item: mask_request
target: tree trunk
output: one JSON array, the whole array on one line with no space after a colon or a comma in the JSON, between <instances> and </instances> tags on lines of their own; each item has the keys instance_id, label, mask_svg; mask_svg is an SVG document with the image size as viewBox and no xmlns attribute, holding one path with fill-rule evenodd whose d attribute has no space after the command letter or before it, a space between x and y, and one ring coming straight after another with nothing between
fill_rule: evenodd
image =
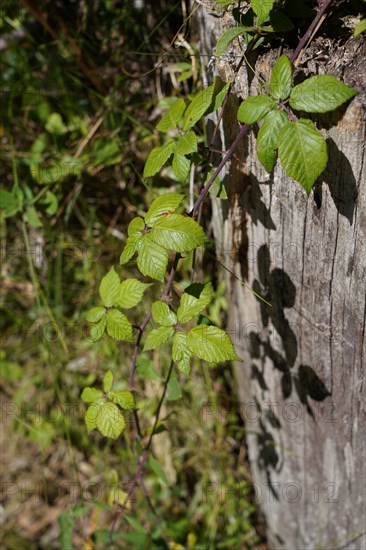
<instances>
[{"instance_id":1,"label":"tree trunk","mask_svg":"<svg viewBox=\"0 0 366 550\"><path fill-rule=\"evenodd\" d=\"M299 184L288 178L279 163L269 176L257 161L253 131L245 139L224 175L229 201L213 200L213 221L217 256L232 273L225 272L230 314L229 327L238 352L244 360L236 366L240 410L246 422L248 450L257 497L266 519L269 546L276 549L366 549L366 398L365 387L366 177L364 144L366 124L365 42L362 37L353 38L351 28L339 36L341 25L336 12L330 17L304 54L300 69L306 74L332 74L360 91L359 95L336 113L316 119L328 142L329 164L308 198ZM234 23L229 12L223 17L217 17L217 3L200 7L197 17L200 34L200 52L208 84L217 73L226 81L232 79L242 53L234 44L222 58L210 63L218 36ZM241 99L260 92L258 80L244 65L239 71L219 132L221 143L215 142L215 147L228 148L239 131L235 113ZM258 50L250 58L251 64L266 81L280 49ZM258 299L243 285L245 280L271 307ZM208 135L212 134L215 118L207 122Z\"/></svg>"}]
</instances>

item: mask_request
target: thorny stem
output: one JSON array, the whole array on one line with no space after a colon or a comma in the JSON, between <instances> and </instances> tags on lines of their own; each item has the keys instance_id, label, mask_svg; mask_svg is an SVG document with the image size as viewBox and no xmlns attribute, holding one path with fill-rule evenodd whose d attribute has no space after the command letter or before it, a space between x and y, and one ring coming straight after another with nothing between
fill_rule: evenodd
<instances>
[{"instance_id":1,"label":"thorny stem","mask_svg":"<svg viewBox=\"0 0 366 550\"><path fill-rule=\"evenodd\" d=\"M303 36L300 40L298 45L291 57L290 60L293 65L296 65L296 61L300 58L302 52L308 44L313 37L318 28L323 21L325 17L325 13L330 6L334 0L324 0L322 4L320 5L319 10L313 20L309 27Z\"/></svg>"},{"instance_id":2,"label":"thorny stem","mask_svg":"<svg viewBox=\"0 0 366 550\"><path fill-rule=\"evenodd\" d=\"M163 390L155 415L155 421L147 443L138 461L138 467L124 503L114 519L111 531L111 537L117 521L126 508L126 504L138 485L142 474L144 465L148 457L148 452L151 446L153 435L159 420L160 412L163 403L174 364L172 359ZM232 158L245 134L249 131L251 125L240 124L240 129L238 134L234 141L223 157L221 161L207 183L202 190L189 215L193 218L197 217L202 204L215 180L221 172L228 161ZM311 40L314 34L324 20L324 15L326 11L330 6L333 0L324 0L312 22L300 41L290 59L292 65L295 65L303 50ZM134 392L134 378L136 370L136 365L140 342L143 334L153 315L149 312L140 326L138 335L131 362L130 379L130 391ZM176 253L166 288L161 295L161 299L168 297L172 289L176 274L178 262L180 258L180 254ZM136 425L139 437L142 437L137 411L134 411L135 415Z\"/></svg>"}]
</instances>

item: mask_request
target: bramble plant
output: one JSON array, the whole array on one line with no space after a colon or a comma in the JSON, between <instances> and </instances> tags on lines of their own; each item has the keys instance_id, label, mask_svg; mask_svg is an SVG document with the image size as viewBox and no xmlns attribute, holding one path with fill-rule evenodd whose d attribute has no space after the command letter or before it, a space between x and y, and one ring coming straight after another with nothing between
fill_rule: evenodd
<instances>
[{"instance_id":1,"label":"bramble plant","mask_svg":"<svg viewBox=\"0 0 366 550\"><path fill-rule=\"evenodd\" d=\"M327 147L325 139L317 129L315 123L310 120L303 118L296 119L294 112L289 109L288 105L295 111L310 113L326 113L334 110L357 94L357 91L349 87L331 75L315 75L305 80L300 84L293 86L293 70L290 60L286 55L282 55L274 65L269 86L269 94L263 94L245 99L241 104L238 110L237 117L239 121L250 125L262 120L262 124L257 135L256 145L258 158L267 171L271 172L275 166L278 156L288 175L300 183L309 194L316 180L324 170L328 162Z\"/></svg>"},{"instance_id":2,"label":"bramble plant","mask_svg":"<svg viewBox=\"0 0 366 550\"><path fill-rule=\"evenodd\" d=\"M103 305L92 308L87 315L93 341L100 339L105 332L114 339L134 344L130 367L129 390L112 391L113 375L109 370L103 379L103 390L87 387L82 394L82 399L89 404L85 417L88 431L97 429L105 436L117 439L125 428L125 415L127 410L133 411L139 441L149 437L140 455L137 472L130 491L122 505L123 510L141 476L143 465L147 461L153 435L159 431L158 422L162 403L170 386L179 399L181 394L178 382L170 385L174 364L183 376L190 378L193 356L212 365L227 361L240 360L228 335L224 330L205 320L201 315L213 300L213 290L211 282L192 283L180 293L178 306L173 307L172 291L180 260L207 242L207 236L198 221L201 204L209 192L226 199L225 190L220 189L219 174L232 157L244 136L253 124L262 121L256 140L258 160L269 173L273 170L279 158L287 174L300 183L308 194L328 162L326 141L312 120L297 116L301 113L325 113L336 109L358 93L331 75L314 75L297 85L293 83L295 63L331 2L326 0L319 9L291 59L285 55L280 56L273 68L270 81L264 84L269 92L244 99L238 109L237 118L240 124L238 135L216 168L207 167L207 158L201 155L199 145L202 139L195 127L205 116L225 106L233 82L225 83L217 76L212 85L196 94L188 104L181 98L174 98L156 128L163 136L163 143L152 150L145 164L143 177L152 178L170 163L177 181L186 182L192 167L204 163L203 185L191 211L187 214L183 211L184 194L170 193L156 197L144 217L136 216L128 225L128 236L120 258L120 265L126 265L137 256L137 267L142 275L167 284L158 299L152 303L151 310L136 328L123 312L138 305L144 298L145 291L153 285L133 278L122 281L113 267L102 280L99 291ZM233 14L239 26L224 32L218 40L215 54L220 57L235 39L244 36L247 50L257 48L268 35L284 32L293 28L290 16L296 17L289 1L278 3L273 0L262 2L251 0L247 13L241 13L240 6L233 9ZM139 351L150 352L165 344L171 344L171 363L156 412L154 426L142 430L139 421L134 381ZM296 5L303 17L311 16L313 12L299 0ZM227 0L217 0L224 9L232 3ZM155 469L160 467L151 456L148 463ZM156 325L144 336L151 320ZM167 270L170 258L172 262L171 270Z\"/></svg>"}]
</instances>

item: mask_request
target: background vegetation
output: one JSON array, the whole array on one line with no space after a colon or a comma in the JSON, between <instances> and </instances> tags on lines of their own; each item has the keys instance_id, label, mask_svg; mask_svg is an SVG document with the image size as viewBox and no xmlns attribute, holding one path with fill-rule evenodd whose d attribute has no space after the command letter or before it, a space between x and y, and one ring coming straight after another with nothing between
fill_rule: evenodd
<instances>
[{"instance_id":1,"label":"background vegetation","mask_svg":"<svg viewBox=\"0 0 366 550\"><path fill-rule=\"evenodd\" d=\"M94 304L100 280L112 264L117 264L129 221L161 191L189 192L187 186L178 182L169 167L147 184L142 177L144 162L159 138L154 126L173 95L185 97L202 86L194 34L185 2L102 0L87 2L6 2L2 4L1 130L2 152L1 231L2 282L1 309L2 458L3 462L1 522L2 548L104 548L112 542L117 548L254 548L262 545L244 447L244 428L237 413L236 391L230 368L209 370L198 362L189 383L182 388L178 382L170 392L162 415L169 430L156 437L153 449L157 462L149 462L142 490L135 492L129 512L116 521L116 503L121 502L136 469L136 449L131 445L127 429L122 439L114 443L94 432L88 437L83 418L85 406L80 399L81 389L99 381L110 368L118 381L129 378L126 347L107 339L91 343L85 319L88 308ZM143 356L138 363L138 378L143 420L147 425L159 398L165 358L156 351L153 361ZM220 284L209 317L224 322L227 304ZM211 256L205 257L206 273L216 280L216 265ZM148 302L138 307L148 311Z\"/></svg>"}]
</instances>

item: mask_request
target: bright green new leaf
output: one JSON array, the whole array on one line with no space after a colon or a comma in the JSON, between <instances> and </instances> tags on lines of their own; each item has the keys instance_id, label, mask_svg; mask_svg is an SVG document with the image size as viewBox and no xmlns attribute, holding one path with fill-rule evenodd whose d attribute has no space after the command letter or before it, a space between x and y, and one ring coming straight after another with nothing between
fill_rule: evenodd
<instances>
[{"instance_id":1,"label":"bright green new leaf","mask_svg":"<svg viewBox=\"0 0 366 550\"><path fill-rule=\"evenodd\" d=\"M166 111L162 118L155 128L162 132L166 132L170 129L175 128L183 120L183 116L186 106L184 99L179 99L174 102L172 106Z\"/></svg>"},{"instance_id":2,"label":"bright green new leaf","mask_svg":"<svg viewBox=\"0 0 366 550\"><path fill-rule=\"evenodd\" d=\"M134 339L133 335L132 326L130 322L125 315L116 309L111 309L107 315L107 331L110 336L115 339L120 341L124 341L133 342Z\"/></svg>"},{"instance_id":3,"label":"bright green new leaf","mask_svg":"<svg viewBox=\"0 0 366 550\"><path fill-rule=\"evenodd\" d=\"M172 250L176 252L188 252L203 244L207 238L201 226L191 218L178 214L172 214L159 220L152 229L151 233L151 237L155 242L168 250Z\"/></svg>"},{"instance_id":4,"label":"bright green new leaf","mask_svg":"<svg viewBox=\"0 0 366 550\"><path fill-rule=\"evenodd\" d=\"M289 59L286 55L282 55L278 59L273 68L271 76L270 88L270 92L271 96L275 99L280 99L284 100L288 98L291 92L292 86L292 68L291 63Z\"/></svg>"},{"instance_id":5,"label":"bright green new leaf","mask_svg":"<svg viewBox=\"0 0 366 550\"><path fill-rule=\"evenodd\" d=\"M209 108L213 97L214 89L214 85L212 85L197 94L187 108L184 115L184 121L183 130L186 131L190 130L203 116L208 108Z\"/></svg>"},{"instance_id":6,"label":"bright green new leaf","mask_svg":"<svg viewBox=\"0 0 366 550\"><path fill-rule=\"evenodd\" d=\"M98 414L96 420L96 427L105 437L109 437L113 439L117 439L125 428L125 420L119 408L115 404L110 402L106 402L101 406Z\"/></svg>"},{"instance_id":7,"label":"bright green new leaf","mask_svg":"<svg viewBox=\"0 0 366 550\"><path fill-rule=\"evenodd\" d=\"M180 323L184 324L191 320L198 315L208 306L212 299L213 295L212 287L211 283L202 284L198 283L194 283L187 287L181 297L180 304L177 313L177 318Z\"/></svg>"},{"instance_id":8,"label":"bright green new leaf","mask_svg":"<svg viewBox=\"0 0 366 550\"><path fill-rule=\"evenodd\" d=\"M167 250L154 242L151 238L150 233L143 238L140 246L137 261L138 268L142 274L163 282L166 271L168 262L168 254Z\"/></svg>"},{"instance_id":9,"label":"bright green new leaf","mask_svg":"<svg viewBox=\"0 0 366 550\"><path fill-rule=\"evenodd\" d=\"M166 342L173 336L174 332L174 328L170 326L162 326L151 330L148 335L144 346L143 351L147 351L152 350L158 347Z\"/></svg>"},{"instance_id":10,"label":"bright green new leaf","mask_svg":"<svg viewBox=\"0 0 366 550\"><path fill-rule=\"evenodd\" d=\"M176 364L179 370L185 374L189 379L191 371L190 361L192 354L188 348L187 343L187 333L183 331L179 331L174 334L173 339L172 353L172 357Z\"/></svg>"},{"instance_id":11,"label":"bright green new leaf","mask_svg":"<svg viewBox=\"0 0 366 550\"><path fill-rule=\"evenodd\" d=\"M123 265L127 263L132 257L136 251L139 243L142 238L142 234L135 234L129 237L128 237L124 248L121 254L120 259L120 264Z\"/></svg>"},{"instance_id":12,"label":"bright green new leaf","mask_svg":"<svg viewBox=\"0 0 366 550\"><path fill-rule=\"evenodd\" d=\"M151 468L156 475L163 483L168 484L168 480L166 475L162 467L158 461L150 454L149 459L149 464Z\"/></svg>"},{"instance_id":13,"label":"bright green new leaf","mask_svg":"<svg viewBox=\"0 0 366 550\"><path fill-rule=\"evenodd\" d=\"M107 316L105 315L97 322L93 324L90 328L90 333L92 341L96 341L100 339L104 333L106 326L107 320Z\"/></svg>"},{"instance_id":14,"label":"bright green new leaf","mask_svg":"<svg viewBox=\"0 0 366 550\"><path fill-rule=\"evenodd\" d=\"M275 110L269 112L265 117L262 125L258 133L257 138L256 145L258 158L264 167L268 172L272 172L277 160L277 152L280 132L285 125L289 122L288 117L284 111Z\"/></svg>"},{"instance_id":15,"label":"bright green new leaf","mask_svg":"<svg viewBox=\"0 0 366 550\"><path fill-rule=\"evenodd\" d=\"M249 28L244 26L240 26L238 27L230 28L223 32L219 38L216 45L216 56L222 56L225 52L228 47L231 43L235 39L241 35Z\"/></svg>"},{"instance_id":16,"label":"bright green new leaf","mask_svg":"<svg viewBox=\"0 0 366 550\"><path fill-rule=\"evenodd\" d=\"M276 105L275 101L267 95L263 94L264 95L253 96L246 99L240 105L237 113L237 117L240 122L247 124L252 124L263 118L271 110L275 109Z\"/></svg>"},{"instance_id":17,"label":"bright green new leaf","mask_svg":"<svg viewBox=\"0 0 366 550\"><path fill-rule=\"evenodd\" d=\"M159 196L152 203L145 217L144 221L147 226L152 227L161 217L171 213L175 211L180 205L184 198L184 195L175 193L170 193Z\"/></svg>"},{"instance_id":18,"label":"bright green new leaf","mask_svg":"<svg viewBox=\"0 0 366 550\"><path fill-rule=\"evenodd\" d=\"M268 17L272 9L275 2L275 0L250 0L250 4L254 12L257 16L258 18L258 23L259 25L265 21Z\"/></svg>"},{"instance_id":19,"label":"bright green new leaf","mask_svg":"<svg viewBox=\"0 0 366 550\"><path fill-rule=\"evenodd\" d=\"M87 387L85 388L84 388L82 393L81 395L81 399L86 403L92 403L97 400L102 398L104 393L100 390L92 387Z\"/></svg>"},{"instance_id":20,"label":"bright green new leaf","mask_svg":"<svg viewBox=\"0 0 366 550\"><path fill-rule=\"evenodd\" d=\"M279 147L278 151L281 162L288 175L299 182L309 194L316 180L325 168L328 160L327 149L326 143L321 133L316 129L315 125L311 120L300 119L296 122L287 124L281 131L279 137Z\"/></svg>"},{"instance_id":21,"label":"bright green new leaf","mask_svg":"<svg viewBox=\"0 0 366 550\"><path fill-rule=\"evenodd\" d=\"M25 215L27 221L31 226L36 228L41 226L42 228L43 224L34 206L31 206L27 208Z\"/></svg>"},{"instance_id":22,"label":"bright green new leaf","mask_svg":"<svg viewBox=\"0 0 366 550\"><path fill-rule=\"evenodd\" d=\"M222 330L214 326L208 326L203 324L195 327L187 334L187 343L188 347L192 353L201 359L211 363L217 363L232 360L240 360L236 353L232 343L228 335Z\"/></svg>"},{"instance_id":23,"label":"bright green new leaf","mask_svg":"<svg viewBox=\"0 0 366 550\"><path fill-rule=\"evenodd\" d=\"M105 403L105 398L101 398L94 401L88 408L84 416L84 419L87 427L88 433L97 428L97 419L99 415L101 410Z\"/></svg>"},{"instance_id":24,"label":"bright green new leaf","mask_svg":"<svg viewBox=\"0 0 366 550\"><path fill-rule=\"evenodd\" d=\"M145 228L145 224L143 219L141 217L137 217L132 220L131 221L128 226L128 236L139 235L144 228Z\"/></svg>"},{"instance_id":25,"label":"bright green new leaf","mask_svg":"<svg viewBox=\"0 0 366 550\"><path fill-rule=\"evenodd\" d=\"M105 307L111 307L114 305L114 301L117 296L119 292L120 283L120 279L115 270L113 266L108 273L102 279L99 289L100 296Z\"/></svg>"},{"instance_id":26,"label":"bright green new leaf","mask_svg":"<svg viewBox=\"0 0 366 550\"><path fill-rule=\"evenodd\" d=\"M103 380L103 389L106 393L110 391L112 387L113 383L113 374L111 370L108 370L105 374Z\"/></svg>"},{"instance_id":27,"label":"bright green new leaf","mask_svg":"<svg viewBox=\"0 0 366 550\"><path fill-rule=\"evenodd\" d=\"M178 378L171 378L169 381L167 386L166 399L172 401L180 399L182 396L182 392L181 387L177 379Z\"/></svg>"},{"instance_id":28,"label":"bright green new leaf","mask_svg":"<svg viewBox=\"0 0 366 550\"><path fill-rule=\"evenodd\" d=\"M129 309L135 306L140 303L143 297L145 290L153 284L147 284L143 283L136 279L132 278L126 280L121 283L119 293L114 303L124 309Z\"/></svg>"},{"instance_id":29,"label":"bright green new leaf","mask_svg":"<svg viewBox=\"0 0 366 550\"><path fill-rule=\"evenodd\" d=\"M117 391L109 391L108 398L125 410L132 410L136 409L135 401L133 393L127 390L119 390Z\"/></svg>"},{"instance_id":30,"label":"bright green new leaf","mask_svg":"<svg viewBox=\"0 0 366 550\"><path fill-rule=\"evenodd\" d=\"M152 304L152 317L154 321L160 325L165 326L172 326L177 324L177 318L175 314L169 307L167 304L161 301L157 301Z\"/></svg>"},{"instance_id":31,"label":"bright green new leaf","mask_svg":"<svg viewBox=\"0 0 366 550\"><path fill-rule=\"evenodd\" d=\"M147 160L145 165L143 174L144 178L151 177L158 173L173 153L175 149L176 145L174 142L170 142L162 146L154 148L151 152Z\"/></svg>"},{"instance_id":32,"label":"bright green new leaf","mask_svg":"<svg viewBox=\"0 0 366 550\"><path fill-rule=\"evenodd\" d=\"M290 106L294 109L312 113L324 113L335 109L356 95L358 91L348 86L331 75L314 75L293 88L290 97Z\"/></svg>"},{"instance_id":33,"label":"bright green new leaf","mask_svg":"<svg viewBox=\"0 0 366 550\"><path fill-rule=\"evenodd\" d=\"M179 153L183 155L187 155L198 151L197 142L197 137L194 131L190 131L185 134L179 138L176 148L176 153Z\"/></svg>"},{"instance_id":34,"label":"bright green new leaf","mask_svg":"<svg viewBox=\"0 0 366 550\"><path fill-rule=\"evenodd\" d=\"M89 310L86 318L88 322L95 322L93 323L100 321L102 317L106 314L106 311L105 307L99 307L101 306L97 307L94 307Z\"/></svg>"},{"instance_id":35,"label":"bright green new leaf","mask_svg":"<svg viewBox=\"0 0 366 550\"><path fill-rule=\"evenodd\" d=\"M177 177L180 181L184 181L186 180L189 173L191 163L189 159L188 159L183 155L176 152L174 155L172 165L174 171Z\"/></svg>"}]
</instances>

